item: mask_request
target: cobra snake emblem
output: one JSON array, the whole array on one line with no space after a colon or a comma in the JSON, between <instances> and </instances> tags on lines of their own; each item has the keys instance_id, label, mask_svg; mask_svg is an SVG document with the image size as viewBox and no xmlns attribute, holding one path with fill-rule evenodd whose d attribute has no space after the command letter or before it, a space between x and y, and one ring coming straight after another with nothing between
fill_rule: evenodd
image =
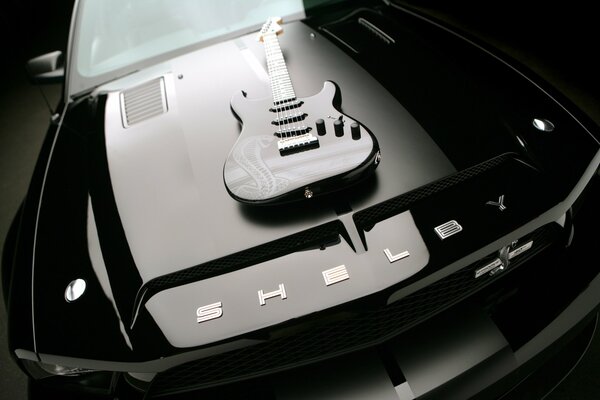
<instances>
[{"instance_id":1,"label":"cobra snake emblem","mask_svg":"<svg viewBox=\"0 0 600 400\"><path fill-rule=\"evenodd\" d=\"M250 198L258 200L272 197L286 188L289 183L286 179L281 178L274 175L262 158L261 154L263 150L269 147L275 138L270 135L248 137L236 146L232 156L236 162L246 173L251 180L241 184L233 190L234 194L241 197Z\"/></svg>"}]
</instances>

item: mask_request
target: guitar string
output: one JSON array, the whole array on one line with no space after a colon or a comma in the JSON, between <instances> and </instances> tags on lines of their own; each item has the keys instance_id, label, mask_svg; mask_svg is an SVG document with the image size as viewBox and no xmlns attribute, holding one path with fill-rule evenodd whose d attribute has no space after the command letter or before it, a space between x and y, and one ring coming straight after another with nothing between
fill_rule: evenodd
<instances>
[{"instance_id":1,"label":"guitar string","mask_svg":"<svg viewBox=\"0 0 600 400\"><path fill-rule=\"evenodd\" d=\"M276 54L278 63L275 70L277 75L279 99L282 103L282 107L284 132L286 133L286 137L292 137L297 134L298 128L293 113L294 103L292 98L296 96L289 97L293 94L293 89L285 61L276 35L274 35L272 40L275 54Z\"/></svg>"},{"instance_id":2,"label":"guitar string","mask_svg":"<svg viewBox=\"0 0 600 400\"><path fill-rule=\"evenodd\" d=\"M272 73L274 85L274 91L276 94L276 100L278 103L278 111L281 110L281 115L278 115L278 125L283 132L283 135L279 134L281 138L285 137L286 138L293 136L288 122L289 118L285 101L285 93L283 90L281 78L281 61L282 59L278 41L276 34L271 34L269 41L271 55L273 56L272 61L272 65L273 69Z\"/></svg>"},{"instance_id":3,"label":"guitar string","mask_svg":"<svg viewBox=\"0 0 600 400\"><path fill-rule=\"evenodd\" d=\"M278 118L278 126L282 127L283 132L287 138L285 128L282 124L282 122L285 117L285 113L282 108L282 101L281 90L279 80L277 73L277 58L276 60L277 52L275 47L276 41L276 34L271 34L269 39L270 51L272 66L271 74L273 86L275 94L275 98L278 110L281 110L281 114ZM284 138L281 135L280 138Z\"/></svg>"},{"instance_id":4,"label":"guitar string","mask_svg":"<svg viewBox=\"0 0 600 400\"><path fill-rule=\"evenodd\" d=\"M298 108L298 103L282 52L278 41L277 34L271 32L263 38L267 44L268 66L270 71L272 91L274 99L274 106L276 107L278 132L279 137L291 137L305 133L306 127L304 123L300 124L302 115L294 108Z\"/></svg>"},{"instance_id":5,"label":"guitar string","mask_svg":"<svg viewBox=\"0 0 600 400\"><path fill-rule=\"evenodd\" d=\"M267 57L267 66L269 71L271 90L273 98L273 106L276 112L277 129L277 133L279 138L283 138L282 125L280 124L281 118L280 108L278 104L277 95L277 90L274 79L273 74L273 61L272 56L273 54L270 37L274 34L263 35L263 40L265 44L265 50Z\"/></svg>"},{"instance_id":6,"label":"guitar string","mask_svg":"<svg viewBox=\"0 0 600 400\"><path fill-rule=\"evenodd\" d=\"M294 100L290 102L290 106L289 106L291 118L295 130L299 135L306 133L306 126L302 119L300 118L302 114L299 109L300 107L300 103L296 96L291 79L287 70L287 66L284 60L284 65L287 79L289 87L290 88L292 97Z\"/></svg>"},{"instance_id":7,"label":"guitar string","mask_svg":"<svg viewBox=\"0 0 600 400\"><path fill-rule=\"evenodd\" d=\"M291 80L287 68L284 58L282 53L283 67L285 71L286 83L288 87L291 95L294 100L290 100L288 104L289 113L289 117L292 122L292 128L296 135L301 134L302 127L298 126L299 119L296 117L297 111L297 101L296 97Z\"/></svg>"},{"instance_id":8,"label":"guitar string","mask_svg":"<svg viewBox=\"0 0 600 400\"><path fill-rule=\"evenodd\" d=\"M281 51L279 47L279 43L276 34L273 34L270 41L271 42L272 54L276 57L275 62L279 62L274 66L273 72L276 76L275 80L277 83L276 87L278 100L280 104L282 112L282 117L279 122L282 127L286 138L293 136L293 135L288 122L289 118L288 111L288 107L285 102L280 72L282 71L281 55Z\"/></svg>"}]
</instances>

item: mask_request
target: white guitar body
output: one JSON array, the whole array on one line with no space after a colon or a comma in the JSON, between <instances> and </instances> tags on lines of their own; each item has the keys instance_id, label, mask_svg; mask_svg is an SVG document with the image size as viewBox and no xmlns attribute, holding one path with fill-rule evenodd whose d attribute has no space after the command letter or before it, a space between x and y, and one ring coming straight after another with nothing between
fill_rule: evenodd
<instances>
[{"instance_id":1,"label":"white guitar body","mask_svg":"<svg viewBox=\"0 0 600 400\"><path fill-rule=\"evenodd\" d=\"M285 65L279 51L275 60L268 60L274 99L247 99L242 91L232 97L231 109L242 124L242 132L227 158L224 167L224 181L229 194L240 202L256 204L270 204L305 199L343 188L372 172L380 160L378 144L374 136L361 123L339 112L339 88L332 82L326 81L320 93L307 98L297 99L293 93ZM275 40L276 50L279 50L276 34L269 36L262 32L266 44ZM273 49L266 54L273 56Z\"/></svg>"}]
</instances>

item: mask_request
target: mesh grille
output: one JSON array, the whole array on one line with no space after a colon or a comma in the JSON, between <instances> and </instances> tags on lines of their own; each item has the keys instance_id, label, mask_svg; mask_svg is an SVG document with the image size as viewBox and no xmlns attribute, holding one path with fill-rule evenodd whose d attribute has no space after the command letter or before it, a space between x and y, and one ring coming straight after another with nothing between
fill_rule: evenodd
<instances>
[{"instance_id":1,"label":"mesh grille","mask_svg":"<svg viewBox=\"0 0 600 400\"><path fill-rule=\"evenodd\" d=\"M120 96L121 100L121 107L123 124L125 128L153 117L167 112L167 105L164 82L164 79L161 77L148 82L134 88L123 91Z\"/></svg>"},{"instance_id":2,"label":"mesh grille","mask_svg":"<svg viewBox=\"0 0 600 400\"><path fill-rule=\"evenodd\" d=\"M459 183L463 182L481 174L502 164L513 158L513 154L504 154L482 163L461 171L455 174L396 197L370 207L356 213L353 218L358 227L367 230L376 223L388 218L401 212L408 208L408 206L415 202L440 192Z\"/></svg>"},{"instance_id":3,"label":"mesh grille","mask_svg":"<svg viewBox=\"0 0 600 400\"><path fill-rule=\"evenodd\" d=\"M168 288L204 279L239 269L303 249L314 246L324 245L339 240L339 235L345 231L340 221L334 221L261 245L195 266L153 279L146 283L146 287L152 291L159 291Z\"/></svg>"},{"instance_id":4,"label":"mesh grille","mask_svg":"<svg viewBox=\"0 0 600 400\"><path fill-rule=\"evenodd\" d=\"M295 335L273 339L261 344L183 364L157 375L151 385L149 395L156 397L176 393L195 390L259 376L312 363L346 353L380 344L395 337L402 332L464 299L506 274L487 275L475 280L473 271L482 265L479 261L452 274L392 304L355 315L350 318L315 325ZM559 229L553 224L539 229L523 240L533 240L533 247L512 262L507 272L511 271L537 253L549 246L555 238Z\"/></svg>"}]
</instances>

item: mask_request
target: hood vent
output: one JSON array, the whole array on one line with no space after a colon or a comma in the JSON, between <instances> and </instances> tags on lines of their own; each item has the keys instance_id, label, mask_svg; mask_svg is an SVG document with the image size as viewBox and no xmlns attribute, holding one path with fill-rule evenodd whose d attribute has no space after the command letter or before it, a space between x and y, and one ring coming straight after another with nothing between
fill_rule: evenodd
<instances>
[{"instance_id":1,"label":"hood vent","mask_svg":"<svg viewBox=\"0 0 600 400\"><path fill-rule=\"evenodd\" d=\"M158 115L166 113L168 109L165 88L164 78L161 77L124 91L120 93L121 110L123 126L126 128L151 118Z\"/></svg>"},{"instance_id":2,"label":"hood vent","mask_svg":"<svg viewBox=\"0 0 600 400\"><path fill-rule=\"evenodd\" d=\"M391 56L388 47L396 45L397 40L401 36L395 23L378 13L370 10L362 9L352 13L341 19L331 23L321 26L320 29L329 34L342 45L357 54L369 54L378 53L378 56L386 57Z\"/></svg>"},{"instance_id":3,"label":"hood vent","mask_svg":"<svg viewBox=\"0 0 600 400\"><path fill-rule=\"evenodd\" d=\"M386 44L390 45L395 43L395 40L389 35L377 26L371 22L364 18L360 17L358 19L358 24L369 31L371 33Z\"/></svg>"}]
</instances>

